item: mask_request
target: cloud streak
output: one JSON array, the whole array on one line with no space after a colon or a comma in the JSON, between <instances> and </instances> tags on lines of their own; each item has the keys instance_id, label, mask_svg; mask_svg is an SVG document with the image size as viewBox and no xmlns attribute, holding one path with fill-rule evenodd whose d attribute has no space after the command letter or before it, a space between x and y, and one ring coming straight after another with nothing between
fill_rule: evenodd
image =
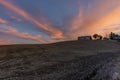
<instances>
[{"instance_id":1,"label":"cloud streak","mask_svg":"<svg viewBox=\"0 0 120 80\"><path fill-rule=\"evenodd\" d=\"M105 34L108 32L115 31L113 32L117 32L120 30L115 30L116 27L119 27L117 26L110 26L113 24L119 24L120 22L119 23L120 19L120 8L119 4L120 6L120 1L116 0L105 0L104 2L104 4L101 0L97 7L94 7L97 5L90 7L88 6L87 14L83 13L86 11L82 9L84 8L82 7L80 7L80 10L78 14L73 20L70 24L71 24L71 28L67 34L71 34L69 33L74 32L74 34L67 37L71 37L69 38L74 39L78 36L85 35L90 35L95 33L99 33L104 35ZM103 29L107 29L106 31ZM107 3L109 4L106 4Z\"/></svg>"},{"instance_id":2,"label":"cloud streak","mask_svg":"<svg viewBox=\"0 0 120 80\"><path fill-rule=\"evenodd\" d=\"M14 43L12 42L14 41L8 40L7 40L3 38L0 37L0 45L6 45Z\"/></svg>"},{"instance_id":3,"label":"cloud streak","mask_svg":"<svg viewBox=\"0 0 120 80\"><path fill-rule=\"evenodd\" d=\"M16 28L12 27L8 26L8 22L5 20L1 18L0 19L0 24L4 25L4 27L0 27L0 32L6 34L20 39L24 39L31 40L44 43L49 43L57 41L67 40L72 39L76 39L77 36L91 35L95 33L101 34L103 35L112 31L115 32L120 32L119 23L120 25L120 0L92 0L87 2L89 3L85 3L84 2L84 0L77 0L82 2L78 5L77 4L76 8L80 7L78 12L76 16L74 12L74 14L69 18L66 16L68 20L61 25L64 25L60 27L65 27L66 28L61 28L62 30L62 31L53 24L45 18L43 16L39 18L35 18L35 16L33 16L29 13L23 9L15 5L7 0L0 0L0 5L4 6L4 7L10 11L15 13L20 16L13 15L9 17L12 19L14 19L17 21L22 21L21 18L26 20L32 23L37 27L44 31L44 32L48 34L48 35L43 38L40 34L39 36L39 34L35 36L31 35L32 33L31 34L27 33L27 31L32 31L30 30L26 30L26 32L23 32L17 31L19 30L15 29L20 26L20 24L16 24L13 26L17 27ZM58 16L56 14L53 19L57 19ZM10 23L12 26L14 23L11 24L9 21L9 25ZM44 40L45 37L48 40ZM26 22L27 23L22 23L24 24L28 23ZM52 13L48 14L51 15L51 14ZM73 18L73 15L75 16ZM82 3L83 3L85 4L81 4ZM27 6L29 5L24 5ZM70 10L73 11L75 10ZM50 37L47 36L49 35ZM64 15L63 13L62 15ZM42 34L44 34L43 32ZM53 10L54 12L54 9Z\"/></svg>"},{"instance_id":4,"label":"cloud streak","mask_svg":"<svg viewBox=\"0 0 120 80\"><path fill-rule=\"evenodd\" d=\"M49 35L53 38L63 38L63 34L62 31L54 27L50 24L46 22L47 23L43 24L34 18L28 13L22 9L5 0L0 0L0 4L1 4L8 9L16 13L20 16L33 23L38 27L43 30L47 33L49 34L47 35Z\"/></svg>"},{"instance_id":5,"label":"cloud streak","mask_svg":"<svg viewBox=\"0 0 120 80\"><path fill-rule=\"evenodd\" d=\"M23 20L15 16L11 16L10 18L19 22L20 22L22 21Z\"/></svg>"},{"instance_id":6,"label":"cloud streak","mask_svg":"<svg viewBox=\"0 0 120 80\"><path fill-rule=\"evenodd\" d=\"M46 43L48 41L43 40L41 35L40 34L35 36L33 36L26 32L20 32L16 29L10 26L4 25L5 26L0 26L0 33L6 34L14 37L17 38L29 40L38 41L36 42Z\"/></svg>"},{"instance_id":7,"label":"cloud streak","mask_svg":"<svg viewBox=\"0 0 120 80\"><path fill-rule=\"evenodd\" d=\"M6 24L7 22L7 21L1 18L0 19L0 24Z\"/></svg>"}]
</instances>

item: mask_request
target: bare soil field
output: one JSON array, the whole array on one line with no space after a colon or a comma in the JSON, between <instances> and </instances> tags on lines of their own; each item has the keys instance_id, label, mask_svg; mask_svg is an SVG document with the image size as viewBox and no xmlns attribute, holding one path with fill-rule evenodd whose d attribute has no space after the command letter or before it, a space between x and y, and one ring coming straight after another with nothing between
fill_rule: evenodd
<instances>
[{"instance_id":1,"label":"bare soil field","mask_svg":"<svg viewBox=\"0 0 120 80\"><path fill-rule=\"evenodd\" d=\"M91 41L87 40L89 41L69 41L56 43L48 44L44 44L24 45L12 45L0 46L0 80L120 80L120 44L119 42L111 41Z\"/></svg>"}]
</instances>

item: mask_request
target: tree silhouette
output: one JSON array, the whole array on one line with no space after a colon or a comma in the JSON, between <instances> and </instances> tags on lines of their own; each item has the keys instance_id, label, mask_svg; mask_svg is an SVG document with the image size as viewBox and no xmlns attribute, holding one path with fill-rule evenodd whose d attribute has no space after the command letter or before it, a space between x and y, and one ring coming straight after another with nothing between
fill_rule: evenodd
<instances>
[{"instance_id":1,"label":"tree silhouette","mask_svg":"<svg viewBox=\"0 0 120 80\"><path fill-rule=\"evenodd\" d=\"M102 40L103 38L103 36L101 35L99 35L99 40Z\"/></svg>"},{"instance_id":2,"label":"tree silhouette","mask_svg":"<svg viewBox=\"0 0 120 80\"><path fill-rule=\"evenodd\" d=\"M109 38L113 40L113 38L115 35L116 34L112 32L109 34Z\"/></svg>"},{"instance_id":3,"label":"tree silhouette","mask_svg":"<svg viewBox=\"0 0 120 80\"><path fill-rule=\"evenodd\" d=\"M93 37L95 40L102 40L103 38L103 36L102 35L94 34Z\"/></svg>"},{"instance_id":4,"label":"tree silhouette","mask_svg":"<svg viewBox=\"0 0 120 80\"><path fill-rule=\"evenodd\" d=\"M98 34L94 34L93 37L93 38L97 39L99 35Z\"/></svg>"}]
</instances>

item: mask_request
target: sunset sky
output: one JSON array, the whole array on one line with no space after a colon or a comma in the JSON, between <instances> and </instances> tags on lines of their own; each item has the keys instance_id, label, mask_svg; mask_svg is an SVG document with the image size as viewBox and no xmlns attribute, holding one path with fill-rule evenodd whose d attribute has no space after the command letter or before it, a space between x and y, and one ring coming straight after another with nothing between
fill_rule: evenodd
<instances>
[{"instance_id":1,"label":"sunset sky","mask_svg":"<svg viewBox=\"0 0 120 80\"><path fill-rule=\"evenodd\" d=\"M73 40L77 38L77 36L91 35L95 33L102 34L100 35L105 35L111 32L111 31L120 34L120 0L0 0L0 45L9 44L33 44L40 43L38 44L44 43L48 43L60 41L69 40Z\"/></svg>"}]
</instances>

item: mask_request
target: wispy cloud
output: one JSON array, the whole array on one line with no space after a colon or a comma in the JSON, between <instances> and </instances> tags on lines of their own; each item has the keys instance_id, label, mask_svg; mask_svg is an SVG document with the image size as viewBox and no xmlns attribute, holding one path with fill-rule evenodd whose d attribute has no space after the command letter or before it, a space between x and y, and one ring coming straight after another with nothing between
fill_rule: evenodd
<instances>
[{"instance_id":1,"label":"wispy cloud","mask_svg":"<svg viewBox=\"0 0 120 80\"><path fill-rule=\"evenodd\" d=\"M0 4L1 4L8 9L16 13L27 20L33 23L38 27L43 30L47 33L49 34L47 35L49 35L53 38L63 38L63 34L61 30L57 28L53 27L54 26L46 22L45 24L44 22L44 24L37 20L33 17L27 12L20 8L9 2L5 0L0 0Z\"/></svg>"},{"instance_id":2,"label":"wispy cloud","mask_svg":"<svg viewBox=\"0 0 120 80\"><path fill-rule=\"evenodd\" d=\"M71 19L71 17L70 16L69 20L66 20L65 25L61 26L62 27L66 26L65 27L65 30L62 31L49 21L46 18L42 17L44 16L40 17L40 20L34 17L29 13L23 9L14 4L10 2L7 2L10 0L0 0L0 5L4 6L6 8L12 12L13 12L20 16L19 17L28 21L32 23L36 26L38 27L47 33L52 39L47 40L45 42L44 38L41 37L41 35L38 35L34 36L29 33L25 32L21 32L14 28L9 26L0 28L0 32L19 38L30 40L32 40L44 43L49 42L59 41L59 40L76 39L77 36L86 35L90 35L96 33L105 34L111 32L111 31L116 32L120 32L120 30L119 25L112 25L115 24L119 24L120 22L120 0L94 0L88 1L88 4L85 3L84 2L84 0L77 0L82 2L78 4L73 6L80 7L79 11L77 15ZM6 24L7 22L6 20L2 19L0 19L0 24ZM11 18L17 20L17 21L21 21L20 19L13 15ZM81 3L83 3L85 4L80 5L82 4ZM47 38L48 39L48 35ZM67 24L68 23L70 24ZM68 26L69 25L71 26Z\"/></svg>"},{"instance_id":3,"label":"wispy cloud","mask_svg":"<svg viewBox=\"0 0 120 80\"><path fill-rule=\"evenodd\" d=\"M1 37L0 38L0 45L6 45L14 43L13 42L12 40L8 40Z\"/></svg>"},{"instance_id":4,"label":"wispy cloud","mask_svg":"<svg viewBox=\"0 0 120 80\"><path fill-rule=\"evenodd\" d=\"M46 43L48 41L43 40L41 35L40 34L33 36L26 32L20 32L16 29L10 26L6 25L2 26L0 26L0 31L1 33L9 35L20 39L24 39L31 40L43 43Z\"/></svg>"},{"instance_id":5,"label":"wispy cloud","mask_svg":"<svg viewBox=\"0 0 120 80\"><path fill-rule=\"evenodd\" d=\"M15 16L10 16L10 18L15 20L19 22L21 22L23 20Z\"/></svg>"},{"instance_id":6,"label":"wispy cloud","mask_svg":"<svg viewBox=\"0 0 120 80\"><path fill-rule=\"evenodd\" d=\"M6 24L7 22L7 21L1 18L0 19L0 24Z\"/></svg>"},{"instance_id":7,"label":"wispy cloud","mask_svg":"<svg viewBox=\"0 0 120 80\"><path fill-rule=\"evenodd\" d=\"M74 39L78 36L83 35L88 35L96 33L104 34L103 35L107 33L107 32L111 32L112 31L116 32L115 28L119 26L110 26L113 24L119 24L120 22L119 23L120 19L120 8L119 4L120 6L120 1L116 0L106 0L102 2L101 0L96 7L96 5L91 7L88 6L88 10L87 11L83 10L83 8L81 5L80 10L78 14L73 20L70 24L71 24L71 28L68 33L69 35L72 31L73 32L75 33L72 35L69 36ZM106 31L102 29L107 29ZM83 13L86 12L88 13Z\"/></svg>"},{"instance_id":8,"label":"wispy cloud","mask_svg":"<svg viewBox=\"0 0 120 80\"><path fill-rule=\"evenodd\" d=\"M80 10L78 14L73 20L68 23L70 23L70 27L72 28L69 28L67 33L66 34L67 38L73 39L77 38L75 37L81 33L75 32L78 31L78 28L79 30L82 25L84 17L83 19L83 11L81 7ZM72 33L74 34L71 34Z\"/></svg>"}]
</instances>

